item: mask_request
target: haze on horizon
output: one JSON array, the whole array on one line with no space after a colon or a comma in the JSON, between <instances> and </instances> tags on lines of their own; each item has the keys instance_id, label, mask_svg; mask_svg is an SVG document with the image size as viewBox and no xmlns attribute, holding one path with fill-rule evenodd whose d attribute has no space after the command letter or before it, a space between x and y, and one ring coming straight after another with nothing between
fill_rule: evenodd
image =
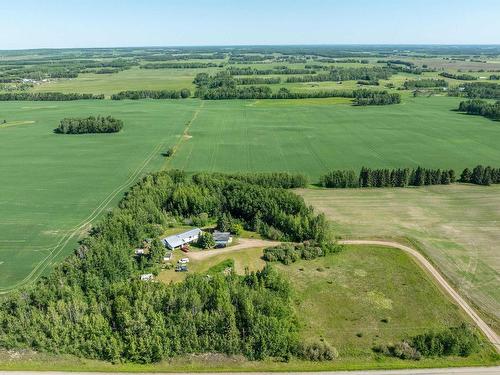
<instances>
[{"instance_id":1,"label":"haze on horizon","mask_svg":"<svg viewBox=\"0 0 500 375\"><path fill-rule=\"evenodd\" d=\"M188 3L169 3L159 0L147 0L140 3L132 0L89 0L85 2L73 0L48 0L41 2L34 0L19 0L0 4L3 31L0 35L0 49L111 47L144 46L174 46L288 44L500 44L500 38L500 1L490 0L443 0L410 2L399 0L354 0L350 1L288 0L242 2L225 0L194 0Z\"/></svg>"}]
</instances>

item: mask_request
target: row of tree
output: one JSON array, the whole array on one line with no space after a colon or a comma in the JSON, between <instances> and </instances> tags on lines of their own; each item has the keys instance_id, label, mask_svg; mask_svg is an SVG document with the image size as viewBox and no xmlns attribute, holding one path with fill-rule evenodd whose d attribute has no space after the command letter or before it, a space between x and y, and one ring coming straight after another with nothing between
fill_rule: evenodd
<instances>
[{"instance_id":1,"label":"row of tree","mask_svg":"<svg viewBox=\"0 0 500 375\"><path fill-rule=\"evenodd\" d=\"M355 105L363 106L370 105L384 105L399 104L401 101L401 97L399 93L390 93L386 91L377 91L365 89L359 89L353 91L354 101Z\"/></svg>"},{"instance_id":2,"label":"row of tree","mask_svg":"<svg viewBox=\"0 0 500 375\"><path fill-rule=\"evenodd\" d=\"M483 82L472 82L464 84L457 88L451 89L449 91L449 95L454 96L465 96L472 99L495 99L500 100L500 85L495 83Z\"/></svg>"},{"instance_id":3,"label":"row of tree","mask_svg":"<svg viewBox=\"0 0 500 375\"><path fill-rule=\"evenodd\" d=\"M113 100L121 100L128 99L132 100L147 99L183 99L188 98L192 95L189 89L182 89L180 90L133 90L123 91L112 95L111 98Z\"/></svg>"},{"instance_id":4,"label":"row of tree","mask_svg":"<svg viewBox=\"0 0 500 375\"><path fill-rule=\"evenodd\" d=\"M297 68L291 68L284 66L274 67L276 68L266 69L256 69L249 67L232 67L228 68L229 75L296 75L314 73L316 72L307 69Z\"/></svg>"},{"instance_id":5,"label":"row of tree","mask_svg":"<svg viewBox=\"0 0 500 375\"><path fill-rule=\"evenodd\" d=\"M444 87L448 87L448 82L442 79L435 79L425 78L427 79L413 80L408 80L404 82L404 88L407 89L425 88Z\"/></svg>"},{"instance_id":6,"label":"row of tree","mask_svg":"<svg viewBox=\"0 0 500 375\"><path fill-rule=\"evenodd\" d=\"M89 94L71 93L49 92L32 93L30 92L11 92L7 93L0 93L0 101L62 101L85 100L104 99L104 95L100 94L99 95Z\"/></svg>"},{"instance_id":7,"label":"row of tree","mask_svg":"<svg viewBox=\"0 0 500 375\"><path fill-rule=\"evenodd\" d=\"M281 79L278 77L271 77L267 78L259 77L237 77L239 78L235 78L235 80L238 85L248 85L269 84L277 84L281 83Z\"/></svg>"},{"instance_id":8,"label":"row of tree","mask_svg":"<svg viewBox=\"0 0 500 375\"><path fill-rule=\"evenodd\" d=\"M178 63L151 63L145 64L140 66L141 69L187 69L206 68L219 67L223 67L223 64L208 62L210 63L198 62L180 62Z\"/></svg>"},{"instance_id":9,"label":"row of tree","mask_svg":"<svg viewBox=\"0 0 500 375\"><path fill-rule=\"evenodd\" d=\"M374 169L362 167L358 175L352 170L333 170L320 178L320 185L329 188L348 188L371 187L402 187L432 185L448 185L457 181L457 177L455 171L451 169L431 169L419 167L412 169L408 168L392 169ZM468 167L463 170L458 180L460 182L481 185L500 184L500 168L494 168L487 166L478 165L471 170Z\"/></svg>"},{"instance_id":10,"label":"row of tree","mask_svg":"<svg viewBox=\"0 0 500 375\"><path fill-rule=\"evenodd\" d=\"M102 116L92 116L85 118L65 118L61 120L59 126L53 131L60 134L75 134L98 133L115 133L120 131L123 127L123 121L109 116L104 117Z\"/></svg>"},{"instance_id":11,"label":"row of tree","mask_svg":"<svg viewBox=\"0 0 500 375\"><path fill-rule=\"evenodd\" d=\"M414 169L405 168L403 169L374 169L362 167L358 175L352 170L334 170L325 175L320 178L320 182L321 186L329 188L347 188L370 187L401 187L431 185L448 184L455 182L456 179L454 170L429 169L418 167Z\"/></svg>"},{"instance_id":12,"label":"row of tree","mask_svg":"<svg viewBox=\"0 0 500 375\"><path fill-rule=\"evenodd\" d=\"M209 278L202 275L189 275L184 282L169 285L139 280L139 274L153 272L165 249L157 237L167 229L172 217L187 218L204 213L213 218L226 214L243 223L247 229L259 230L264 234L299 242L309 239L317 244L324 244L328 237L328 227L324 216L315 214L300 197L284 189L265 186L282 184L260 176L245 178L203 174L189 178L180 171L165 171L147 176L131 188L115 210L111 211L97 223L73 254L48 275L33 285L4 297L0 306L0 347L8 349L34 349L41 352L69 354L87 358L142 363L155 362L182 354L212 352L243 355L250 359L262 359L268 357L287 358L291 355L302 355L303 347L299 345L297 320L294 314L290 285L271 267L244 276L216 274ZM134 250L148 239L149 252L146 256L134 257ZM244 181L255 179L265 182L261 185Z\"/></svg>"},{"instance_id":13,"label":"row of tree","mask_svg":"<svg viewBox=\"0 0 500 375\"><path fill-rule=\"evenodd\" d=\"M468 74L463 73L461 74L457 74L446 72L442 72L438 74L443 77L458 80L475 80L479 79L475 76Z\"/></svg>"},{"instance_id":14,"label":"row of tree","mask_svg":"<svg viewBox=\"0 0 500 375\"><path fill-rule=\"evenodd\" d=\"M462 101L459 105L458 110L462 112L473 115L479 115L495 120L500 120L500 101L496 101L495 103L491 103L484 100L478 99L472 99L474 100Z\"/></svg>"}]
</instances>

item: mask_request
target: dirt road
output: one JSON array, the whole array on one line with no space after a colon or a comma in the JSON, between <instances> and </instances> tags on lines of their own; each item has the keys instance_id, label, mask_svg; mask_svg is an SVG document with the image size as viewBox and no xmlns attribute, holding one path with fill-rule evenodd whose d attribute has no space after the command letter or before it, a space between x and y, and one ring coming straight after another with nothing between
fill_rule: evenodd
<instances>
[{"instance_id":1,"label":"dirt road","mask_svg":"<svg viewBox=\"0 0 500 375\"><path fill-rule=\"evenodd\" d=\"M338 243L348 245L374 245L397 248L407 253L415 259L437 282L467 314L476 324L494 346L500 354L500 338L479 316L474 310L450 285L435 268L421 253L414 249L396 242L368 240L343 240Z\"/></svg>"},{"instance_id":2,"label":"dirt road","mask_svg":"<svg viewBox=\"0 0 500 375\"><path fill-rule=\"evenodd\" d=\"M258 239L240 238L238 244L226 248L213 250L195 251L189 253L188 256L191 259L200 260L210 258L210 257L222 254L231 253L239 250L243 250L251 248L265 247L274 246L278 245L280 242Z\"/></svg>"}]
</instances>

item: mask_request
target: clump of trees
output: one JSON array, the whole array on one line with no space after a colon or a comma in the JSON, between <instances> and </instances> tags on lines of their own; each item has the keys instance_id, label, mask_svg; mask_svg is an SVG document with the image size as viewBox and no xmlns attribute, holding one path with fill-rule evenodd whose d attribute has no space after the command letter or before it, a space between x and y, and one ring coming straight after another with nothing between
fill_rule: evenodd
<instances>
[{"instance_id":1,"label":"clump of trees","mask_svg":"<svg viewBox=\"0 0 500 375\"><path fill-rule=\"evenodd\" d=\"M213 236L212 233L206 232L204 232L200 234L200 235L197 242L197 245L202 248L205 249L213 248L215 245L215 241Z\"/></svg>"},{"instance_id":2,"label":"clump of trees","mask_svg":"<svg viewBox=\"0 0 500 375\"><path fill-rule=\"evenodd\" d=\"M302 198L283 188L269 187L222 175L201 174L189 178L181 171L163 171L145 177L129 190L116 209L111 211L96 224L72 255L37 283L4 297L0 306L0 347L10 349L30 348L42 352L70 354L82 357L117 362L149 363L189 353L214 352L243 355L254 361L270 357L285 359L299 354L298 324L293 310L291 286L270 266L244 276L216 274L209 278L197 274L189 275L185 281L174 285L141 281L138 275L157 272L163 248L157 237L168 227L172 217L187 218L205 213L213 219L225 213L240 221L246 228L276 234L282 239L300 242L309 240L313 243L327 243L329 230L324 216L315 214ZM143 245L146 238L153 238L149 243L150 251L147 256L134 256L134 249ZM325 352L320 358L330 357ZM271 186L280 184L267 182Z\"/></svg>"},{"instance_id":3,"label":"clump of trees","mask_svg":"<svg viewBox=\"0 0 500 375\"><path fill-rule=\"evenodd\" d=\"M104 99L104 95L102 94L97 95L91 94L67 93L53 92L42 92L38 93L24 92L10 92L6 93L0 93L0 101L63 101L86 100L95 100Z\"/></svg>"},{"instance_id":4,"label":"clump of trees","mask_svg":"<svg viewBox=\"0 0 500 375\"><path fill-rule=\"evenodd\" d=\"M301 259L308 260L326 256L341 251L342 247L331 242L321 243L307 241L297 244L286 243L264 249L263 259L269 262L280 262L286 265L293 263Z\"/></svg>"},{"instance_id":5,"label":"clump of trees","mask_svg":"<svg viewBox=\"0 0 500 375\"><path fill-rule=\"evenodd\" d=\"M482 345L479 337L473 328L462 322L461 325L444 329L439 331L430 331L415 336L394 345L387 346L383 345L375 347L374 351L385 355L392 356L407 360L419 360L423 357L434 357L457 356L466 357L478 351Z\"/></svg>"},{"instance_id":6,"label":"clump of trees","mask_svg":"<svg viewBox=\"0 0 500 375\"><path fill-rule=\"evenodd\" d=\"M97 133L115 133L120 131L123 127L123 121L109 116L91 116L86 118L65 118L61 120L59 126L54 131L60 134L74 134Z\"/></svg>"},{"instance_id":7,"label":"clump of trees","mask_svg":"<svg viewBox=\"0 0 500 375\"><path fill-rule=\"evenodd\" d=\"M449 96L465 96L471 99L495 99L500 100L500 85L495 83L483 82L469 82L471 83L466 83L457 88L449 89Z\"/></svg>"},{"instance_id":8,"label":"clump of trees","mask_svg":"<svg viewBox=\"0 0 500 375\"><path fill-rule=\"evenodd\" d=\"M133 90L123 91L112 95L111 98L113 100L119 100L128 99L132 100L147 99L183 99L191 97L191 93L189 89L182 89L180 90Z\"/></svg>"},{"instance_id":9,"label":"clump of trees","mask_svg":"<svg viewBox=\"0 0 500 375\"><path fill-rule=\"evenodd\" d=\"M422 79L418 80L408 80L404 82L404 88L406 89L425 88L444 87L448 87L448 82L442 79Z\"/></svg>"},{"instance_id":10,"label":"clump of trees","mask_svg":"<svg viewBox=\"0 0 500 375\"><path fill-rule=\"evenodd\" d=\"M469 168L465 168L461 174L460 178L460 182L466 183L470 183L479 185L483 185L500 184L500 168L494 168L487 166L478 165L471 170Z\"/></svg>"},{"instance_id":11,"label":"clump of trees","mask_svg":"<svg viewBox=\"0 0 500 375\"><path fill-rule=\"evenodd\" d=\"M397 104L401 102L401 97L399 93L390 93L386 91L376 91L365 89L359 89L353 91L354 101L355 104L360 106L373 105L384 105Z\"/></svg>"},{"instance_id":12,"label":"clump of trees","mask_svg":"<svg viewBox=\"0 0 500 375\"><path fill-rule=\"evenodd\" d=\"M479 115L495 120L500 120L500 101L496 101L495 103L491 103L484 100L478 99L473 99L471 100L463 101L459 104L458 111L473 115Z\"/></svg>"},{"instance_id":13,"label":"clump of trees","mask_svg":"<svg viewBox=\"0 0 500 375\"><path fill-rule=\"evenodd\" d=\"M454 170L429 169L418 167L414 169L405 168L401 169L374 169L362 167L357 176L353 170L334 170L325 175L320 178L320 182L321 186L329 188L346 188L369 187L400 187L417 186L447 184L454 183L456 179Z\"/></svg>"},{"instance_id":14,"label":"clump of trees","mask_svg":"<svg viewBox=\"0 0 500 375\"><path fill-rule=\"evenodd\" d=\"M447 72L442 72L438 74L443 77L458 80L475 80L479 79L475 76L468 74L463 73L461 74L455 74Z\"/></svg>"}]
</instances>

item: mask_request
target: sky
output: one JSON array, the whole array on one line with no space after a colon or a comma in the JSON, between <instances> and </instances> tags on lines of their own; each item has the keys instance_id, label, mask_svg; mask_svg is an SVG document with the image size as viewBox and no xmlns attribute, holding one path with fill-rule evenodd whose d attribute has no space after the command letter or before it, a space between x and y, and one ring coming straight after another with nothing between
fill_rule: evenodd
<instances>
[{"instance_id":1,"label":"sky","mask_svg":"<svg viewBox=\"0 0 500 375\"><path fill-rule=\"evenodd\" d=\"M500 44L500 0L275 0L58 0L0 0L0 49L107 47L134 46L171 46L293 44Z\"/></svg>"}]
</instances>

